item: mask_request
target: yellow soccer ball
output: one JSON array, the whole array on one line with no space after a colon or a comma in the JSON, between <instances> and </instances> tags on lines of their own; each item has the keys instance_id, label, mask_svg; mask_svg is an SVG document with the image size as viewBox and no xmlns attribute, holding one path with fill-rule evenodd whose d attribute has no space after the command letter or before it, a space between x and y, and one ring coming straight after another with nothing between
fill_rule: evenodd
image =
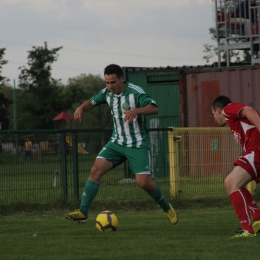
<instances>
[{"instance_id":1,"label":"yellow soccer ball","mask_svg":"<svg viewBox=\"0 0 260 260\"><path fill-rule=\"evenodd\" d=\"M103 232L112 231L116 231L119 223L116 215L111 211L105 210L107 211L104 211L100 212L96 218L96 227L99 231Z\"/></svg>"}]
</instances>

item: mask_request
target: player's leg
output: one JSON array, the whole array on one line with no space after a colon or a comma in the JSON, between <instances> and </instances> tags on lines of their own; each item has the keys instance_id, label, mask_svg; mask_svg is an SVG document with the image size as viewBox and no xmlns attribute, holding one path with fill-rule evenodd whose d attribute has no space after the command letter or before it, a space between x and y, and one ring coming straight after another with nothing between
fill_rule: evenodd
<instances>
[{"instance_id":1,"label":"player's leg","mask_svg":"<svg viewBox=\"0 0 260 260\"><path fill-rule=\"evenodd\" d=\"M82 198L80 206L80 209L70 213L65 216L68 219L77 221L81 223L86 222L88 215L88 211L91 203L95 197L99 189L100 181L103 175L111 169L122 163L124 159L123 157L118 155L113 148L113 144L112 146L109 142L100 152L97 157L91 169L91 172L86 183L83 191Z\"/></svg>"},{"instance_id":2,"label":"player's leg","mask_svg":"<svg viewBox=\"0 0 260 260\"><path fill-rule=\"evenodd\" d=\"M252 227L255 233L258 233L260 230L260 210L258 206L253 198L252 194L245 188L244 187L241 191L245 198L247 202L249 214L251 215L254 222L253 221Z\"/></svg>"},{"instance_id":3,"label":"player's leg","mask_svg":"<svg viewBox=\"0 0 260 260\"><path fill-rule=\"evenodd\" d=\"M109 142L99 153L91 170L91 172L86 183L83 191L82 198L80 206L80 210L83 214L87 216L88 214L89 207L91 203L95 197L99 189L100 183L100 181L103 175L111 169L117 166L123 162L125 158L124 157L120 155L120 152L114 144Z\"/></svg>"},{"instance_id":4,"label":"player's leg","mask_svg":"<svg viewBox=\"0 0 260 260\"><path fill-rule=\"evenodd\" d=\"M150 151L145 148L125 148L130 167L135 175L136 180L138 185L150 195L158 204L166 214L170 220L172 224L176 224L178 221L178 216L177 214L169 202L164 197L158 184L151 180L150 175Z\"/></svg>"},{"instance_id":5,"label":"player's leg","mask_svg":"<svg viewBox=\"0 0 260 260\"><path fill-rule=\"evenodd\" d=\"M95 197L99 189L100 183L100 181L103 175L110 170L113 166L112 162L102 158L97 158L95 161L94 165L92 167L91 172L85 184L85 186L83 190L81 203L80 206L80 210L86 217L88 214L88 210L91 203Z\"/></svg>"},{"instance_id":6,"label":"player's leg","mask_svg":"<svg viewBox=\"0 0 260 260\"><path fill-rule=\"evenodd\" d=\"M252 179L252 178L245 169L240 166L236 165L238 166L235 166L232 172L227 176L225 180L225 184L226 190L228 194L234 209L237 216L240 221L242 228L243 232L242 233L235 236L234 237L234 238L241 237L249 237L253 236L255 232L254 231L252 227L250 214L248 205L247 200L242 190Z\"/></svg>"},{"instance_id":7,"label":"player's leg","mask_svg":"<svg viewBox=\"0 0 260 260\"><path fill-rule=\"evenodd\" d=\"M113 167L112 163L109 161L105 159L97 158L94 163L94 164L91 169L91 172L88 179L85 184L83 191L80 205L80 209L67 214L65 217L67 219L76 221L80 223L84 223L87 221L88 215L88 211L91 203L95 197L99 189L100 181L101 177L108 171Z\"/></svg>"},{"instance_id":8,"label":"player's leg","mask_svg":"<svg viewBox=\"0 0 260 260\"><path fill-rule=\"evenodd\" d=\"M245 198L247 202L249 212L252 217L253 220L256 221L260 220L260 210L258 206L253 198L252 194L249 192L247 188L242 188L241 191Z\"/></svg>"},{"instance_id":9,"label":"player's leg","mask_svg":"<svg viewBox=\"0 0 260 260\"><path fill-rule=\"evenodd\" d=\"M136 180L138 185L150 195L157 203L160 206L167 216L172 224L177 224L178 220L178 215L172 206L165 198L162 193L160 188L159 185L150 179L150 174L146 174L139 173L135 174Z\"/></svg>"},{"instance_id":10,"label":"player's leg","mask_svg":"<svg viewBox=\"0 0 260 260\"><path fill-rule=\"evenodd\" d=\"M250 167L245 167L245 169L252 177L255 181L257 183L259 183L260 177L260 153L259 149L256 149L256 150L252 152L246 153L242 156L245 157L249 162L250 163L245 165L250 165ZM258 233L260 230L260 210L258 206L254 200L252 195L245 187L242 191L247 201L248 206L250 215L251 215L254 222L253 222L252 226L255 233ZM244 167L242 164L239 166Z\"/></svg>"},{"instance_id":11,"label":"player's leg","mask_svg":"<svg viewBox=\"0 0 260 260\"><path fill-rule=\"evenodd\" d=\"M249 152L244 153L243 156L238 158L234 163L236 166L232 172L232 173L228 175L225 181L225 185L228 193L230 197L231 201L240 221L244 218L248 218L247 214L248 215L253 217L254 222L252 226L253 230L256 234L260 229L260 210L253 198L251 194L245 187L252 179L258 180L260 171L260 153L258 149L257 150ZM249 219L250 223L248 230L247 228L247 222L242 221L242 229L250 231L250 229L252 233L251 226L251 219Z\"/></svg>"}]
</instances>

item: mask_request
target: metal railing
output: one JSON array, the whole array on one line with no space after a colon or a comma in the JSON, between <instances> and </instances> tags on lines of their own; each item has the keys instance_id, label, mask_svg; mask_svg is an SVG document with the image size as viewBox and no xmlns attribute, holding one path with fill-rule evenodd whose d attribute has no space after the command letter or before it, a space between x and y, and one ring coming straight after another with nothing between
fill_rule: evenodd
<instances>
[{"instance_id":1,"label":"metal railing","mask_svg":"<svg viewBox=\"0 0 260 260\"><path fill-rule=\"evenodd\" d=\"M218 53L218 66L221 67L221 52L226 52L227 67L231 66L230 65L230 50L249 50L251 57L251 65L260 64L260 31L259 33L260 25L260 21L259 17L260 11L260 3L257 2L255 6L251 6L250 1L248 1L248 5L247 7L249 11L248 19L242 18L242 13L246 13L246 9L241 10L240 4L244 0L215 0L215 10L216 32L217 43ZM238 12L235 10L238 9Z\"/></svg>"}]
</instances>

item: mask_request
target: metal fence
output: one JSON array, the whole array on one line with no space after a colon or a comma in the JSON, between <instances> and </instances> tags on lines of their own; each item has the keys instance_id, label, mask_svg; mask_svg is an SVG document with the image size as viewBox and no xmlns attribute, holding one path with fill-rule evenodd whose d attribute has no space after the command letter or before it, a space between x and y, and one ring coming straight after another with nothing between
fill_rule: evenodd
<instances>
[{"instance_id":1,"label":"metal fence","mask_svg":"<svg viewBox=\"0 0 260 260\"><path fill-rule=\"evenodd\" d=\"M110 138L112 130L97 129L83 130L45 130L23 131L0 131L0 205L8 205L20 203L34 204L36 203L45 204L67 202L75 202L80 200L80 196L96 156L101 149ZM160 186L166 198L197 199L195 198L226 197L223 181L232 168L234 159L241 153L241 148L235 144L228 129L224 128L170 128L166 129L149 129L151 144L151 155L152 177ZM136 184L126 161L125 163L107 173L102 179L101 186L95 201L115 201L150 200L149 196Z\"/></svg>"},{"instance_id":2,"label":"metal fence","mask_svg":"<svg viewBox=\"0 0 260 260\"><path fill-rule=\"evenodd\" d=\"M242 148L235 140L228 127L220 128L209 128L195 127L193 128L172 128L172 130L168 136L169 140L170 178L170 188L172 196L178 196L184 198L217 198L226 197L226 192L224 186L224 179L232 170L234 166L233 163L237 157L243 153ZM254 181L247 186L251 193L254 193L256 186Z\"/></svg>"}]
</instances>

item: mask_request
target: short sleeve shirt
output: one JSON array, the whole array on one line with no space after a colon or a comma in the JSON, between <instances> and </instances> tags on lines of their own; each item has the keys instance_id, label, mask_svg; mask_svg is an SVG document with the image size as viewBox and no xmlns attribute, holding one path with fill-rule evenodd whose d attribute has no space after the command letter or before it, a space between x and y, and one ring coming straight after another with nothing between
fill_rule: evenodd
<instances>
[{"instance_id":1,"label":"short sleeve shirt","mask_svg":"<svg viewBox=\"0 0 260 260\"><path fill-rule=\"evenodd\" d=\"M155 101L140 87L128 82L124 90L121 94L117 95L110 92L108 88L105 88L95 95L90 99L92 105L99 105L107 103L110 107L114 126L111 141L123 146L130 147L149 147L149 140L147 132L145 126L145 116L139 114L135 120L132 123L124 122L124 112L129 109L133 109L137 108L144 107L150 104L153 104L157 106Z\"/></svg>"},{"instance_id":2,"label":"short sleeve shirt","mask_svg":"<svg viewBox=\"0 0 260 260\"><path fill-rule=\"evenodd\" d=\"M260 149L260 134L259 132L253 124L246 118L241 118L239 115L241 111L246 105L239 103L231 103L224 107L224 108L222 112L225 117L228 124L233 134L244 149L246 151L252 151L256 149ZM259 111L256 112L260 115Z\"/></svg>"}]
</instances>

